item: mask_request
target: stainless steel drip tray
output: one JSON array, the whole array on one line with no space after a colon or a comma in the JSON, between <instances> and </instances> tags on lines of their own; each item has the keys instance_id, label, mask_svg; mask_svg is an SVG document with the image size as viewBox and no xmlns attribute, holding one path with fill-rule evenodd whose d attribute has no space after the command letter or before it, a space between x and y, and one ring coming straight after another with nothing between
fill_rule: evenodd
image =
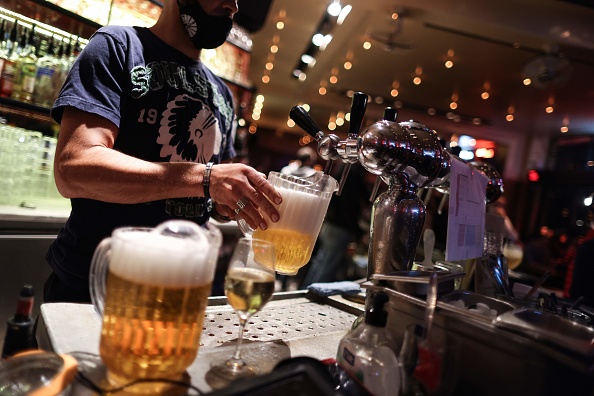
<instances>
[{"instance_id":1,"label":"stainless steel drip tray","mask_svg":"<svg viewBox=\"0 0 594 396\"><path fill-rule=\"evenodd\" d=\"M582 355L594 357L594 329L593 329L551 313L529 308L524 308L502 313L493 322L494 326L507 329L521 334L525 336L576 352Z\"/></svg>"}]
</instances>

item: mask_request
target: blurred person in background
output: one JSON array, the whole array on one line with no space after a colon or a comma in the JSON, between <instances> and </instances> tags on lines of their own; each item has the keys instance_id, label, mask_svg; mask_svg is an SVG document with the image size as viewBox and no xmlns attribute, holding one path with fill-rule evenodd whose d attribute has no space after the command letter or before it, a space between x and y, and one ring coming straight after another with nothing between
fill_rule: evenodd
<instances>
[{"instance_id":1,"label":"blurred person in background","mask_svg":"<svg viewBox=\"0 0 594 396\"><path fill-rule=\"evenodd\" d=\"M306 288L312 283L337 281L344 277L347 271L348 261L346 255L349 243L360 240L362 232L359 221L364 205L369 200L369 193L365 179L366 173L360 164L356 163L351 166L350 171L343 187L341 195L334 195L331 199L327 213L317 241L317 247L309 264L305 267L306 273L300 288ZM345 163L338 162L333 165L331 175L339 181Z\"/></svg>"},{"instance_id":2,"label":"blurred person in background","mask_svg":"<svg viewBox=\"0 0 594 396\"><path fill-rule=\"evenodd\" d=\"M280 172L282 174L290 175L302 178L306 178L312 176L316 172L313 167L316 163L317 159L317 155L315 150L308 146L304 146L297 151L295 156L295 160L291 161L288 165L282 168Z\"/></svg>"},{"instance_id":3,"label":"blurred person in background","mask_svg":"<svg viewBox=\"0 0 594 396\"><path fill-rule=\"evenodd\" d=\"M110 235L115 228L126 226L153 227L167 220L182 219L204 224L211 216L221 221L242 217L253 227L267 228L267 222L258 209L274 222L280 216L271 202L280 203L282 197L266 180L265 175L246 165L229 163L235 155L233 144L235 117L231 92L224 82L213 74L200 60L201 50L222 45L231 29L233 16L238 10L236 0L166 0L156 24L150 28L119 26L107 26L98 30L78 57L51 111L60 128L55 158L55 180L60 193L71 200L72 210L69 218L48 250L47 259L53 271L45 284L44 302L90 302L88 273L92 256L99 242Z\"/></svg>"},{"instance_id":4,"label":"blurred person in background","mask_svg":"<svg viewBox=\"0 0 594 396\"><path fill-rule=\"evenodd\" d=\"M575 248L575 254L569 264L565 280L564 291L564 296L576 300L581 297L584 297L584 302L589 306L594 307L594 205L588 207L587 229L584 235L578 239Z\"/></svg>"}]
</instances>

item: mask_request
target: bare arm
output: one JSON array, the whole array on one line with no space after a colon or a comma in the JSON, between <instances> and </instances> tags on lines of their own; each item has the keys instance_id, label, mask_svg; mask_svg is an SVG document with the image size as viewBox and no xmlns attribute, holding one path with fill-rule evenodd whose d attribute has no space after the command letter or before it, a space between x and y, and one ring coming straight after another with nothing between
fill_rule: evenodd
<instances>
[{"instance_id":1,"label":"bare arm","mask_svg":"<svg viewBox=\"0 0 594 396\"><path fill-rule=\"evenodd\" d=\"M189 162L149 162L125 154L113 149L119 130L116 126L102 117L75 109L68 106L64 111L55 158L55 178L58 189L62 195L68 198L87 198L116 203L139 203L177 197L204 196L202 184L205 165ZM266 225L265 220L255 208L259 207L273 221L278 218L278 213L269 200L280 203L280 196L266 180L263 174L250 167L240 164L220 164L212 168L210 193L212 198L220 204L219 212L223 215L234 217L232 209L236 207L236 202L241 199L248 204L241 214L252 227Z\"/></svg>"}]
</instances>

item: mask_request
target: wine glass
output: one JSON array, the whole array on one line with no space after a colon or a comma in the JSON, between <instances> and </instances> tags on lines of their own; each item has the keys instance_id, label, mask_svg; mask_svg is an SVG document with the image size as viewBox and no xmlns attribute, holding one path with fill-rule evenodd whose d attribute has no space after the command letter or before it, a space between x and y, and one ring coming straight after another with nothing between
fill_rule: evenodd
<instances>
[{"instance_id":1,"label":"wine glass","mask_svg":"<svg viewBox=\"0 0 594 396\"><path fill-rule=\"evenodd\" d=\"M232 380L239 378L255 376L260 372L259 367L254 362L246 362L241 356L241 350L244 328L249 318L263 307L270 299L274 291L275 273L274 265L275 261L275 251L272 243L258 239L240 238L233 253L225 279L225 294L229 303L238 315L239 321L239 331L235 351L232 357L215 360L211 363L212 372L226 379Z\"/></svg>"}]
</instances>

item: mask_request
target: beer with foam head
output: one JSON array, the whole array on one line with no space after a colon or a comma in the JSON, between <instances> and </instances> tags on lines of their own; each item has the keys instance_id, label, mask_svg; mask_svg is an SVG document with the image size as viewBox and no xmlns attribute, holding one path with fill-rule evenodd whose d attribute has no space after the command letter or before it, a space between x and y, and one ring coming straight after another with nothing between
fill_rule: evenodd
<instances>
[{"instance_id":1,"label":"beer with foam head","mask_svg":"<svg viewBox=\"0 0 594 396\"><path fill-rule=\"evenodd\" d=\"M106 287L100 345L100 354L107 368L110 382L117 385L123 385L139 379L179 379L197 356L204 317L214 273L210 244L207 239L187 239L134 229L120 229L113 232L111 242L106 280ZM160 391L167 384L147 382L132 387L131 391L152 392Z\"/></svg>"},{"instance_id":2,"label":"beer with foam head","mask_svg":"<svg viewBox=\"0 0 594 396\"><path fill-rule=\"evenodd\" d=\"M274 244L276 255L275 270L282 274L293 275L309 261L326 213L334 188L330 188L330 192L321 193L314 190L309 186L299 186L300 188L288 188L286 184L276 182L277 177L272 177L273 171L268 179L282 196L283 200L277 208L280 214L280 220L276 223L270 223L266 231L259 228L253 234L254 238L270 241ZM336 187L335 182L332 178L328 183L331 187Z\"/></svg>"}]
</instances>

